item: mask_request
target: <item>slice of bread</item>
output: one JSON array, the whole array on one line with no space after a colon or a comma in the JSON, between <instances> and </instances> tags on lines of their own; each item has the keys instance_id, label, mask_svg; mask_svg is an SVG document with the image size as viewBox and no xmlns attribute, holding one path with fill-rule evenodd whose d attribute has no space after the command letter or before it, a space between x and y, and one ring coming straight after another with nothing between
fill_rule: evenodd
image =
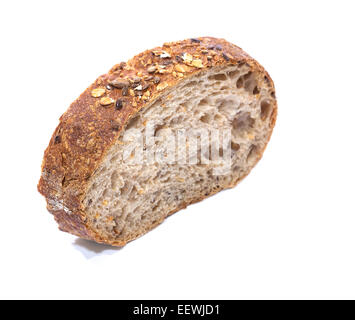
<instances>
[{"instance_id":1,"label":"slice of bread","mask_svg":"<svg viewBox=\"0 0 355 320\"><path fill-rule=\"evenodd\" d=\"M103 243L120 246L142 235L162 222L166 217L190 204L201 200L223 189L233 187L246 176L261 157L271 135L276 119L277 107L273 82L264 68L238 47L221 39L205 37L164 44L160 47L143 52L127 62L116 65L106 74L99 77L70 107L62 116L45 152L38 190L46 197L48 210L53 214L61 230L88 239Z\"/></svg>"}]
</instances>

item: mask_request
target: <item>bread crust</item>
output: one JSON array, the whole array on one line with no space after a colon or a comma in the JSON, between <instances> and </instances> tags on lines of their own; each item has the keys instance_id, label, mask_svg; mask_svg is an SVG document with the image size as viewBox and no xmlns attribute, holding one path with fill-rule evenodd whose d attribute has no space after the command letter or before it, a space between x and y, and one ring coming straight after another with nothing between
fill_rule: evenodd
<instances>
[{"instance_id":1,"label":"bread crust","mask_svg":"<svg viewBox=\"0 0 355 320\"><path fill-rule=\"evenodd\" d=\"M93 240L97 242L119 246L125 245L127 241L115 241L104 238L93 230L88 225L84 208L82 201L88 189L88 182L127 123L139 110L146 107L158 99L167 91L184 79L207 69L218 66L236 65L247 63L253 71L260 72L274 92L274 85L271 78L264 68L240 48L224 40L210 37L199 38L167 43L162 46L141 53L127 62L115 65L108 73L101 76L80 95L60 118L60 122L53 134L44 154L41 177L38 186L38 191L46 198L48 211L52 213L59 226L60 230L68 232L80 237ZM277 108L275 99L271 122L271 130L275 123ZM130 82L130 89L116 88L112 85L122 88L121 80ZM147 231L143 230L135 238ZM121 100L116 107L115 102ZM201 201L204 197L194 202Z\"/></svg>"}]
</instances>

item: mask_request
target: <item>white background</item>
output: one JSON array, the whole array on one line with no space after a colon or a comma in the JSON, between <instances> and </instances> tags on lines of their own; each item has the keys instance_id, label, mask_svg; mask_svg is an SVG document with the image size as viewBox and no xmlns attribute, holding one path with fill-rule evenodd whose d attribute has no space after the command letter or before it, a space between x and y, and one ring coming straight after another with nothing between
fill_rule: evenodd
<instances>
[{"instance_id":1,"label":"white background","mask_svg":"<svg viewBox=\"0 0 355 320\"><path fill-rule=\"evenodd\" d=\"M54 298L181 299L318 298L355 298L355 275L354 136L355 107L354 86L355 65L354 32L354 1L137 1L1 1L0 9L1 57L0 61L1 115L1 147L0 298ZM120 249L95 244L59 231L51 215L46 211L44 199L36 190L43 153L60 116L74 99L92 82L116 63L123 61L144 50L166 42L205 35L224 38L242 47L268 70L275 82L279 106L279 115L272 139L261 161L248 177L234 189L223 192L174 215L153 231Z\"/></svg>"}]
</instances>

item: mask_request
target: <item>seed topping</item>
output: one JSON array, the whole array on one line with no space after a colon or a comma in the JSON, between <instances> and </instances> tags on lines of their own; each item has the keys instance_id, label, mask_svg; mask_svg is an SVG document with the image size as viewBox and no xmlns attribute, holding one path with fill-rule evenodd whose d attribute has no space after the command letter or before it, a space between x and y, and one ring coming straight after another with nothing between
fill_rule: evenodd
<instances>
[{"instance_id":1,"label":"seed topping","mask_svg":"<svg viewBox=\"0 0 355 320\"><path fill-rule=\"evenodd\" d=\"M121 110L123 106L123 100L121 99L117 99L115 105L115 109L117 110Z\"/></svg>"},{"instance_id":2,"label":"seed topping","mask_svg":"<svg viewBox=\"0 0 355 320\"><path fill-rule=\"evenodd\" d=\"M225 60L228 61L230 60L230 56L227 54L223 52L222 55Z\"/></svg>"},{"instance_id":3,"label":"seed topping","mask_svg":"<svg viewBox=\"0 0 355 320\"><path fill-rule=\"evenodd\" d=\"M104 97L100 99L100 104L103 106L108 106L114 103L114 100L112 98L108 97Z\"/></svg>"},{"instance_id":4,"label":"seed topping","mask_svg":"<svg viewBox=\"0 0 355 320\"><path fill-rule=\"evenodd\" d=\"M122 94L123 96L127 96L128 94L128 86L124 87L122 89Z\"/></svg>"},{"instance_id":5,"label":"seed topping","mask_svg":"<svg viewBox=\"0 0 355 320\"><path fill-rule=\"evenodd\" d=\"M191 64L193 66L197 68L203 68L203 65L201 60L200 59L196 59L192 61Z\"/></svg>"},{"instance_id":6,"label":"seed topping","mask_svg":"<svg viewBox=\"0 0 355 320\"><path fill-rule=\"evenodd\" d=\"M177 64L176 66L175 64L175 69L178 73L179 72L183 73L188 71L187 67L185 65L181 64Z\"/></svg>"},{"instance_id":7,"label":"seed topping","mask_svg":"<svg viewBox=\"0 0 355 320\"><path fill-rule=\"evenodd\" d=\"M176 61L182 63L180 62L184 62L183 58L180 56L178 55L175 57Z\"/></svg>"},{"instance_id":8,"label":"seed topping","mask_svg":"<svg viewBox=\"0 0 355 320\"><path fill-rule=\"evenodd\" d=\"M183 61L186 63L191 63L193 59L192 55L188 53L184 53L182 57Z\"/></svg>"},{"instance_id":9,"label":"seed topping","mask_svg":"<svg viewBox=\"0 0 355 320\"><path fill-rule=\"evenodd\" d=\"M148 66L147 72L150 73L154 73L157 69L157 67L155 66L150 66L149 68Z\"/></svg>"},{"instance_id":10,"label":"seed topping","mask_svg":"<svg viewBox=\"0 0 355 320\"><path fill-rule=\"evenodd\" d=\"M156 76L155 76L153 80L154 83L157 84L160 82L160 77Z\"/></svg>"},{"instance_id":11,"label":"seed topping","mask_svg":"<svg viewBox=\"0 0 355 320\"><path fill-rule=\"evenodd\" d=\"M99 87L100 88L93 89L91 92L92 97L96 97L94 98L100 97L105 94L106 91L105 88Z\"/></svg>"},{"instance_id":12,"label":"seed topping","mask_svg":"<svg viewBox=\"0 0 355 320\"><path fill-rule=\"evenodd\" d=\"M160 54L160 58L170 58L171 57L170 54L164 51Z\"/></svg>"},{"instance_id":13,"label":"seed topping","mask_svg":"<svg viewBox=\"0 0 355 320\"><path fill-rule=\"evenodd\" d=\"M127 80L121 79L115 79L111 81L110 84L111 85L116 88L121 89L125 87L128 87L129 86L129 82Z\"/></svg>"}]
</instances>

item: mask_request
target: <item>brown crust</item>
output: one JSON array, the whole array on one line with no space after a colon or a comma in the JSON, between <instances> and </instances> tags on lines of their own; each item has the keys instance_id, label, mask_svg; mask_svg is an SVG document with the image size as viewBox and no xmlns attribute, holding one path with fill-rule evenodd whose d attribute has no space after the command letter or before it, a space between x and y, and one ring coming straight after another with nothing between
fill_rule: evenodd
<instances>
[{"instance_id":1,"label":"brown crust","mask_svg":"<svg viewBox=\"0 0 355 320\"><path fill-rule=\"evenodd\" d=\"M161 47L146 51L136 56L127 62L116 65L106 74L101 76L76 99L62 116L45 152L42 165L42 173L38 186L38 191L47 199L47 208L54 216L59 225L60 230L68 232L80 237L114 245L123 246L126 242L105 239L95 232L88 226L82 202L88 186L88 181L98 167L108 151L130 118L142 108L148 105L180 81L185 78L212 67L246 63L250 65L251 69L261 73L274 91L274 84L267 72L253 59L240 48L222 39L207 37L196 38L165 44ZM118 87L123 87L113 80L124 81L131 83L126 96L127 89L116 88L111 85L111 90L105 89L113 83ZM273 128L276 118L276 100L271 123ZM111 98L114 103L104 106L111 102L101 98ZM123 103L118 105L116 109L115 102L119 99ZM106 90L92 91L98 87Z\"/></svg>"}]
</instances>

